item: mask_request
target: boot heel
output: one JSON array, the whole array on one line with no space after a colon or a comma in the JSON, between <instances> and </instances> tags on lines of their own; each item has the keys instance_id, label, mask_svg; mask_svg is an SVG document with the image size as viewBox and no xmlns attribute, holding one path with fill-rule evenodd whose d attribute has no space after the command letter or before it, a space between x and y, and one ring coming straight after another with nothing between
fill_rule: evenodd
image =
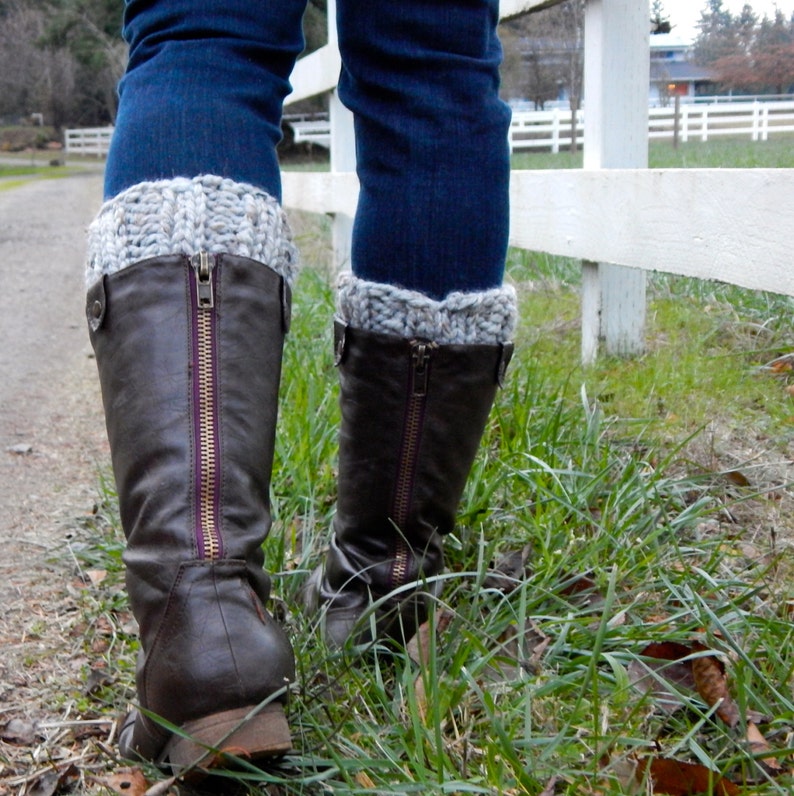
<instances>
[{"instance_id":1,"label":"boot heel","mask_svg":"<svg viewBox=\"0 0 794 796\"><path fill-rule=\"evenodd\" d=\"M223 766L226 754L252 761L282 756L292 748L291 736L282 705L278 703L270 703L246 721L247 716L257 708L253 706L226 711L185 723L181 728L190 737L173 736L164 751L163 758L168 762L175 774L194 766L193 772L187 772L187 779L194 780L207 775L210 768Z\"/></svg>"}]
</instances>

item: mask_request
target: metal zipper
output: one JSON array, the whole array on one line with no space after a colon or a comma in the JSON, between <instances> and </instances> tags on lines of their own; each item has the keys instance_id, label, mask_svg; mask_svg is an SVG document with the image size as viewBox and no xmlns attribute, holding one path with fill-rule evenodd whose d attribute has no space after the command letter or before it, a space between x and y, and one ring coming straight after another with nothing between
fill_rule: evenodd
<instances>
[{"instance_id":1,"label":"metal zipper","mask_svg":"<svg viewBox=\"0 0 794 796\"><path fill-rule=\"evenodd\" d=\"M199 557L206 560L218 560L223 554L219 517L220 512L219 503L220 471L218 414L217 409L217 353L214 275L215 261L203 250L191 258L193 289L193 335L194 365L193 369L195 492L196 501L195 530Z\"/></svg>"},{"instance_id":2,"label":"metal zipper","mask_svg":"<svg viewBox=\"0 0 794 796\"><path fill-rule=\"evenodd\" d=\"M410 383L403 430L403 442L401 450L392 508L392 516L397 531L391 574L392 587L398 587L407 582L412 557L412 548L404 537L413 491L413 486L423 425L429 379L431 351L438 346L433 343L416 340L411 342L410 355Z\"/></svg>"}]
</instances>

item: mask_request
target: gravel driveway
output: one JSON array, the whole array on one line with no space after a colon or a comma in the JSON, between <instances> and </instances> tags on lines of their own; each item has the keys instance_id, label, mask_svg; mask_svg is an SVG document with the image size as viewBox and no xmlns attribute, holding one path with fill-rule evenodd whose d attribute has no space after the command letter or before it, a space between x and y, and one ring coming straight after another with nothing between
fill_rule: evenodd
<instances>
[{"instance_id":1,"label":"gravel driveway","mask_svg":"<svg viewBox=\"0 0 794 796\"><path fill-rule=\"evenodd\" d=\"M85 229L101 202L101 174L97 170L59 179L36 179L0 192L0 508L0 537L3 547L0 570L0 729L13 717L46 718L52 695L49 687L71 650L60 635L59 615L72 609L68 596L71 568L63 553L68 520L91 512L96 497L98 465L104 467L108 457L97 380L84 319L83 272ZM0 755L0 783L4 778Z\"/></svg>"}]
</instances>

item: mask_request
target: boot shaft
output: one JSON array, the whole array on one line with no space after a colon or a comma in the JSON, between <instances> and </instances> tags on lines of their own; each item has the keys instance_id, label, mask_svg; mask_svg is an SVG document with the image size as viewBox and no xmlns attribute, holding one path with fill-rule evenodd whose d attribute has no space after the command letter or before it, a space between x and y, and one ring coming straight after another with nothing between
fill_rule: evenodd
<instances>
[{"instance_id":1,"label":"boot shaft","mask_svg":"<svg viewBox=\"0 0 794 796\"><path fill-rule=\"evenodd\" d=\"M265 536L269 527L269 475L272 463L283 340L289 324L290 293L285 280L260 263L240 257L202 254L192 258L180 255L145 261L102 279L89 290L87 308L91 340L96 353L123 526L131 550L151 544L154 526L161 557L207 559L248 557Z\"/></svg>"}]
</instances>

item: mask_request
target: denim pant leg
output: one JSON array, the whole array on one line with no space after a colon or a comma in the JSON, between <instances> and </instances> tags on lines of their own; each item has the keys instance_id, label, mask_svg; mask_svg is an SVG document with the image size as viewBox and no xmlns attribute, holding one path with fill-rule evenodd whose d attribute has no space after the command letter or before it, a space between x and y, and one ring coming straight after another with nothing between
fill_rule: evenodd
<instances>
[{"instance_id":1,"label":"denim pant leg","mask_svg":"<svg viewBox=\"0 0 794 796\"><path fill-rule=\"evenodd\" d=\"M106 199L137 183L180 176L191 177L210 173L253 185L280 199L281 183L275 148L280 138L280 122L283 99L290 89L288 77L303 46L301 20L307 0L127 0L123 32L131 47L127 71L120 84L120 101L117 122L106 170L105 189Z\"/></svg>"},{"instance_id":2,"label":"denim pant leg","mask_svg":"<svg viewBox=\"0 0 794 796\"><path fill-rule=\"evenodd\" d=\"M508 234L509 151L507 138L510 112L498 96L501 49L497 36L498 0L338 0L338 28L343 67L339 88L341 100L354 112L361 193L354 228L352 263L354 274L366 280L399 285L439 299L454 291L478 291L498 286L502 281Z\"/></svg>"}]
</instances>

